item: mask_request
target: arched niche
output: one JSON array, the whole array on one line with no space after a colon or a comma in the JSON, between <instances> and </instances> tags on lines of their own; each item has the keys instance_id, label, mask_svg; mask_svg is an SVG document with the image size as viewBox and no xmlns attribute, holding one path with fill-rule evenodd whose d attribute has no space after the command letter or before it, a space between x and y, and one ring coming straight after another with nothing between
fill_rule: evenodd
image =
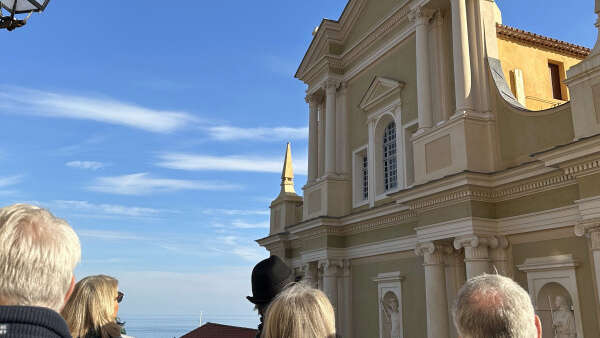
<instances>
[{"instance_id":1,"label":"arched niche","mask_svg":"<svg viewBox=\"0 0 600 338\"><path fill-rule=\"evenodd\" d=\"M571 254L531 258L526 259L522 265L516 267L527 274L528 286L528 290L534 306L539 315L546 311L550 311L547 296L554 292L554 297L559 296L564 296L571 306L575 320L575 324L578 338L583 338L583 330L579 298L576 275L576 269L579 264ZM549 327L549 333L553 333L551 319L549 324L546 318L546 323L542 323L544 327ZM553 338L553 334L550 335L544 334L543 338Z\"/></svg>"}]
</instances>

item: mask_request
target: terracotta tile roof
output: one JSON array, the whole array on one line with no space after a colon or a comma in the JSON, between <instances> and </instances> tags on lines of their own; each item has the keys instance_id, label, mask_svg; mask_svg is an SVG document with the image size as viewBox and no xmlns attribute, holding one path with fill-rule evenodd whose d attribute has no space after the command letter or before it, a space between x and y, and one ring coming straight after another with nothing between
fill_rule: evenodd
<instances>
[{"instance_id":1,"label":"terracotta tile roof","mask_svg":"<svg viewBox=\"0 0 600 338\"><path fill-rule=\"evenodd\" d=\"M496 25L498 37L502 37L519 41L525 42L558 52L559 53L567 54L579 58L584 59L591 53L590 49L582 46L551 38L505 25L498 24Z\"/></svg>"},{"instance_id":2,"label":"terracotta tile roof","mask_svg":"<svg viewBox=\"0 0 600 338\"><path fill-rule=\"evenodd\" d=\"M194 330L188 333L180 338L255 338L258 330L252 329L225 325L221 324L211 323L209 322Z\"/></svg>"}]
</instances>

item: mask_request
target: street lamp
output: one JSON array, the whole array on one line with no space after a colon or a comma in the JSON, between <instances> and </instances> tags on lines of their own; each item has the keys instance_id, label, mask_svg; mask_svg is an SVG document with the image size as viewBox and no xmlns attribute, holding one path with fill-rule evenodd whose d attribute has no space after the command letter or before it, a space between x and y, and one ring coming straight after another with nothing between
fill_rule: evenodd
<instances>
[{"instance_id":1,"label":"street lamp","mask_svg":"<svg viewBox=\"0 0 600 338\"><path fill-rule=\"evenodd\" d=\"M27 21L33 12L40 12L45 9L50 0L0 0L0 29L6 29L11 31L26 24ZM24 19L19 19L14 16L18 14L28 14ZM4 16L3 9L10 15Z\"/></svg>"}]
</instances>

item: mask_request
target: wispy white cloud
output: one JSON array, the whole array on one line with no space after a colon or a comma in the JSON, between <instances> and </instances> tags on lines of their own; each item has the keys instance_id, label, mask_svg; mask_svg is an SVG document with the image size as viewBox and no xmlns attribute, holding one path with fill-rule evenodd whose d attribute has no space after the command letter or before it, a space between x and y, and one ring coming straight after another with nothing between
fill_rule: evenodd
<instances>
[{"instance_id":1,"label":"wispy white cloud","mask_svg":"<svg viewBox=\"0 0 600 338\"><path fill-rule=\"evenodd\" d=\"M135 174L107 177L98 177L93 184L88 187L90 190L114 194L127 195L144 195L161 192L167 192L187 190L224 191L241 189L242 187L239 185L215 181L201 181L174 179L153 177L146 173L135 173Z\"/></svg>"},{"instance_id":2,"label":"wispy white cloud","mask_svg":"<svg viewBox=\"0 0 600 338\"><path fill-rule=\"evenodd\" d=\"M150 238L133 233L124 232L116 231L100 230L88 229L83 229L81 230L76 230L76 233L81 237L83 237L95 239L116 241L117 240L133 240L144 241L151 240Z\"/></svg>"},{"instance_id":3,"label":"wispy white cloud","mask_svg":"<svg viewBox=\"0 0 600 338\"><path fill-rule=\"evenodd\" d=\"M271 226L268 220L267 221L259 222L248 222L241 220L237 219L239 220L234 220L231 224L233 227L241 229L267 229Z\"/></svg>"},{"instance_id":4,"label":"wispy white cloud","mask_svg":"<svg viewBox=\"0 0 600 338\"><path fill-rule=\"evenodd\" d=\"M268 215L270 214L269 210L250 210L228 209L204 209L201 213L208 215L215 215L238 216L261 215Z\"/></svg>"},{"instance_id":5,"label":"wispy white cloud","mask_svg":"<svg viewBox=\"0 0 600 338\"><path fill-rule=\"evenodd\" d=\"M279 142L283 140L289 141L294 140L303 140L308 138L308 127L277 127L269 128L265 127L251 128L245 128L224 125L220 126L207 127L207 131L210 137L215 140L224 141L254 140L267 141L275 141Z\"/></svg>"},{"instance_id":6,"label":"wispy white cloud","mask_svg":"<svg viewBox=\"0 0 600 338\"><path fill-rule=\"evenodd\" d=\"M6 187L15 185L21 182L22 180L22 176L20 175L14 175L16 176L0 177L0 188L4 188Z\"/></svg>"},{"instance_id":7,"label":"wispy white cloud","mask_svg":"<svg viewBox=\"0 0 600 338\"><path fill-rule=\"evenodd\" d=\"M230 236L226 236L218 237L216 241L220 242L222 248L217 250L228 251L247 261L252 262L257 262L263 259L267 258L268 255L266 251L254 243L236 236Z\"/></svg>"},{"instance_id":8,"label":"wispy white cloud","mask_svg":"<svg viewBox=\"0 0 600 338\"><path fill-rule=\"evenodd\" d=\"M57 200L52 202L48 203L52 208L65 209L72 211L81 211L92 214L99 214L116 216L139 217L150 217L157 216L163 213L170 213L175 212L170 210L150 208L145 207L129 206L110 204L94 204L87 201Z\"/></svg>"},{"instance_id":9,"label":"wispy white cloud","mask_svg":"<svg viewBox=\"0 0 600 338\"><path fill-rule=\"evenodd\" d=\"M122 102L109 98L70 95L46 91L7 86L2 86L0 94L0 109L10 113L17 113L50 117L90 120L106 123L120 125L151 132L168 133L184 128L191 122L198 122L197 118L188 113L182 112L159 110L143 107L133 104Z\"/></svg>"},{"instance_id":10,"label":"wispy white cloud","mask_svg":"<svg viewBox=\"0 0 600 338\"><path fill-rule=\"evenodd\" d=\"M106 166L104 163L95 161L72 161L65 163L66 166L74 168L87 169L93 170L97 170Z\"/></svg>"},{"instance_id":11,"label":"wispy white cloud","mask_svg":"<svg viewBox=\"0 0 600 338\"><path fill-rule=\"evenodd\" d=\"M253 172L276 173L281 173L283 164L283 157L270 158L248 155L215 156L207 155L176 153L168 153L160 156L160 161L156 164L159 166L174 169L196 171L210 170L227 171ZM307 171L307 162L306 158L294 160L294 173L306 175Z\"/></svg>"}]
</instances>

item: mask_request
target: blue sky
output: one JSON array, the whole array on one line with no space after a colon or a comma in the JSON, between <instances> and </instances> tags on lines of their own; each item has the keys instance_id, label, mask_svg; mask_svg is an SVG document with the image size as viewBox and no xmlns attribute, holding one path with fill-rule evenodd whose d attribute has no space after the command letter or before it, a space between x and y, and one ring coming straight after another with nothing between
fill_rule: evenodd
<instances>
[{"instance_id":1,"label":"blue sky","mask_svg":"<svg viewBox=\"0 0 600 338\"><path fill-rule=\"evenodd\" d=\"M121 314L204 314L206 320L242 325L255 325L257 320L244 296L250 293L249 276L252 266L267 254L253 241L268 234L268 203L278 192L285 143L291 140L296 172L296 188L299 193L306 179L307 109L304 99L304 85L292 77L311 39L311 32L323 17L337 19L345 6L345 0L180 2L185 7L172 11L156 0L143 2L114 0L94 1L52 1L44 13L33 16L28 25L13 32L0 31L3 47L0 87L0 206L20 202L39 203L70 222L81 237L84 252L77 276L104 273L119 278L126 295ZM505 24L590 47L595 43L593 1L529 0L499 0Z\"/></svg>"}]
</instances>

